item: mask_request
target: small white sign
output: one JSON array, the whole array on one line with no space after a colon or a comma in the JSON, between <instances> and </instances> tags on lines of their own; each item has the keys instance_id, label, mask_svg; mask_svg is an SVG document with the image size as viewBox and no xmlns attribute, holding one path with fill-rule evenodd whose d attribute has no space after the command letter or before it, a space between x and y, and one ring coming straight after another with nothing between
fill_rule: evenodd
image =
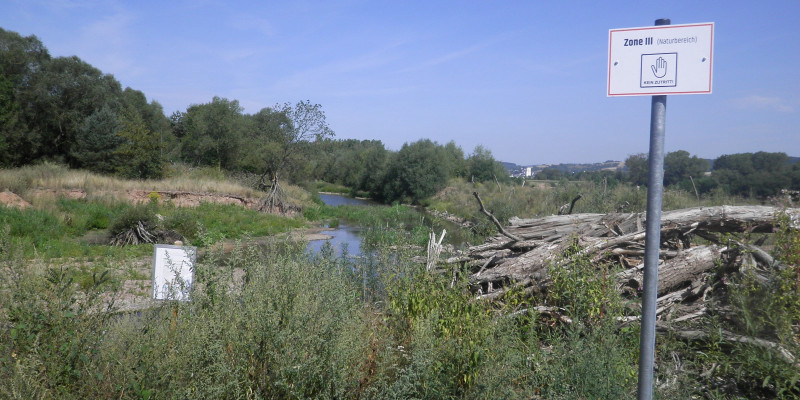
<instances>
[{"instance_id":1,"label":"small white sign","mask_svg":"<svg viewBox=\"0 0 800 400\"><path fill-rule=\"evenodd\" d=\"M714 22L683 25L664 25L648 27L613 29L609 30L609 48L607 96L627 96L681 94L710 94L712 88L713 42Z\"/></svg>"},{"instance_id":2,"label":"small white sign","mask_svg":"<svg viewBox=\"0 0 800 400\"><path fill-rule=\"evenodd\" d=\"M189 301L190 293L193 281L194 266L196 258L197 248L189 246L180 246L156 244L154 252L153 283L153 298L159 300L172 300Z\"/></svg>"}]
</instances>

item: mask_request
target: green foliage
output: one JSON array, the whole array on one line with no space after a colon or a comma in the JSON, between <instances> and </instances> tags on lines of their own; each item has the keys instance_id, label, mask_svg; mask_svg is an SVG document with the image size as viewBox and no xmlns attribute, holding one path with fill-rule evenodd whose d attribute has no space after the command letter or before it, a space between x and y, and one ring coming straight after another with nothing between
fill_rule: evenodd
<instances>
[{"instance_id":1,"label":"green foliage","mask_svg":"<svg viewBox=\"0 0 800 400\"><path fill-rule=\"evenodd\" d=\"M403 257L392 263L390 256L381 274L385 290L386 322L394 343L379 366L386 372L378 380L373 398L458 398L466 395L479 384L481 367L489 357L488 340L493 331L490 309L486 304L472 301L466 282L459 280L452 282L450 276L433 274L425 270L423 265L410 263ZM396 238L394 243L405 243L409 239Z\"/></svg>"},{"instance_id":2,"label":"green foliage","mask_svg":"<svg viewBox=\"0 0 800 400\"><path fill-rule=\"evenodd\" d=\"M98 202L91 202L84 200L67 199L62 197L57 202L57 213L63 216L66 227L66 232L71 236L80 236L91 230L100 230L109 228L112 218L125 206L120 203L115 203L111 204Z\"/></svg>"},{"instance_id":3,"label":"green foliage","mask_svg":"<svg viewBox=\"0 0 800 400\"><path fill-rule=\"evenodd\" d=\"M367 344L363 320L366 315L345 281L328 274L328 270L287 257L265 257L239 249L229 259L232 268L243 269L248 279L236 294L218 290L212 300L209 290L195 295L191 304L168 304L141 312L138 316L117 315L95 308L104 304L98 290L104 285L102 276L98 276L97 283L86 290L78 290L58 269L40 275L16 267L0 281L0 322L4 328L4 340L0 341L0 397L29 397L40 396L91 398L115 397L132 398L248 398L352 398L358 389L360 375L359 362ZM216 265L199 265L196 272L197 279L207 288L227 283L233 270Z\"/></svg>"},{"instance_id":4,"label":"green foliage","mask_svg":"<svg viewBox=\"0 0 800 400\"><path fill-rule=\"evenodd\" d=\"M622 302L613 277L620 266L600 265L594 265L589 256L581 253L582 247L575 239L564 251L561 259L548 266L548 273L552 280L552 284L547 294L547 303L555 305L566 309L569 315L590 325L594 325L608 316L614 317L621 316Z\"/></svg>"},{"instance_id":5,"label":"green foliage","mask_svg":"<svg viewBox=\"0 0 800 400\"><path fill-rule=\"evenodd\" d=\"M670 186L689 181L689 176L693 179L698 179L709 170L709 165L708 161L694 156L690 157L690 153L683 150L667 153L664 160L664 186Z\"/></svg>"},{"instance_id":6,"label":"green foliage","mask_svg":"<svg viewBox=\"0 0 800 400\"><path fill-rule=\"evenodd\" d=\"M637 330L620 324L621 302L607 279L616 272L611 266L593 264L572 245L550 269L554 287L546 294L548 305L563 307L574 322L567 325L526 310L534 301L521 291L506 294L501 304L476 301L462 270L433 273L411 260L428 233L424 218L410 207L317 207L326 220L353 219L367 227L363 258L334 257L332 250L311 259L302 253L306 245L277 239L224 252L208 249L195 266L196 289L190 303L163 303L135 314L96 312L106 307L121 279L102 262L87 268L29 268L18 236L12 236L10 224L0 236L0 322L0 364L0 397L247 398L632 398L636 387ZM700 348L673 342L659 345L659 377L682 381L678 399L696 395L703 371L712 371L709 380L739 381L738 393L749 398L796 397L795 372L777 354L752 345L717 340L717 348ZM207 237L243 235L268 221L238 207L207 204L189 210L156 203L138 206L164 215L164 226L198 228L198 242L208 243ZM788 350L796 352L792 339L797 305L795 279L786 279L790 286L757 287L748 300L736 303L784 317L768 317L754 312L748 317L763 333L765 325ZM60 200L55 206L78 225L87 226L77 214L120 214L115 205L96 206L82 201ZM796 231L787 230L775 241L781 261L792 264L798 248ZM569 197L566 187L547 190ZM685 368L697 368L697 375L688 375ZM732 393L717 388L720 397ZM659 388L662 398L672 392ZM680 358L684 367L672 366ZM241 231L227 227L242 224Z\"/></svg>"},{"instance_id":7,"label":"green foliage","mask_svg":"<svg viewBox=\"0 0 800 400\"><path fill-rule=\"evenodd\" d=\"M293 228L298 228L304 225L303 220L292 219L270 214L261 213L234 205L228 205L212 203L204 203L197 207L184 210L185 214L194 216L200 225L213 237L222 237L230 239L237 239L247 236L257 237L276 234L287 231Z\"/></svg>"},{"instance_id":8,"label":"green foliage","mask_svg":"<svg viewBox=\"0 0 800 400\"><path fill-rule=\"evenodd\" d=\"M639 186L646 186L648 181L649 162L647 154L643 153L629 156L625 161L625 166L627 170L627 179L631 184Z\"/></svg>"},{"instance_id":9,"label":"green foliage","mask_svg":"<svg viewBox=\"0 0 800 400\"><path fill-rule=\"evenodd\" d=\"M74 286L72 277L61 268L52 267L38 273L21 263L13 244L9 244L8 230L0 231L0 241L4 250L0 255L0 266L4 270L0 277L0 324L3 328L0 344L0 375L4 383L0 388L0 396L7 398L33 398L48 396L64 397L75 390L85 380L95 380L101 372L94 363L106 334L103 328L112 315L105 310L98 307L101 294L108 290L108 271L92 274L92 281Z\"/></svg>"},{"instance_id":10,"label":"green foliage","mask_svg":"<svg viewBox=\"0 0 800 400\"><path fill-rule=\"evenodd\" d=\"M557 181L558 180L565 179L565 173L559 169L553 168L546 168L539 172L535 175L534 179L539 180L553 180Z\"/></svg>"},{"instance_id":11,"label":"green foliage","mask_svg":"<svg viewBox=\"0 0 800 400\"><path fill-rule=\"evenodd\" d=\"M761 198L776 195L781 189L796 188L793 184L792 177L792 168L789 164L788 156L784 153L776 153L759 152L755 153L745 153L721 156L714 161L712 175L717 182L731 194Z\"/></svg>"},{"instance_id":12,"label":"green foliage","mask_svg":"<svg viewBox=\"0 0 800 400\"><path fill-rule=\"evenodd\" d=\"M219 169L232 169L237 161L241 144L243 123L242 109L237 100L230 100L215 96L210 103L189 106L178 122L183 130L181 141L182 156L184 160L190 160L196 165L215 166Z\"/></svg>"},{"instance_id":13,"label":"green foliage","mask_svg":"<svg viewBox=\"0 0 800 400\"><path fill-rule=\"evenodd\" d=\"M66 234L66 228L63 221L57 218L52 214L41 210L23 210L7 207L0 207L0 226L6 226L10 229L9 233L10 237L24 238L33 246L26 251L32 252L36 248L42 249L49 245L51 241L63 239Z\"/></svg>"},{"instance_id":14,"label":"green foliage","mask_svg":"<svg viewBox=\"0 0 800 400\"><path fill-rule=\"evenodd\" d=\"M315 155L312 161L314 178L343 186L348 189L341 190L319 189L317 190L344 193L349 193L356 191L371 193L382 193L382 181L388 166L389 153L380 141L374 140L357 141L352 139L346 140L335 140L327 139L313 143L312 148Z\"/></svg>"},{"instance_id":15,"label":"green foliage","mask_svg":"<svg viewBox=\"0 0 800 400\"><path fill-rule=\"evenodd\" d=\"M108 106L104 106L85 119L83 127L76 135L76 141L71 150L71 155L77 166L101 173L112 173L118 169L122 160L117 153L119 147L125 139L118 134L122 126L116 113L111 110Z\"/></svg>"},{"instance_id":16,"label":"green foliage","mask_svg":"<svg viewBox=\"0 0 800 400\"><path fill-rule=\"evenodd\" d=\"M444 154L441 160L446 166L448 172L448 176L454 178L463 178L467 177L469 167L463 151L461 147L451 140L451 141L444 145ZM501 175L505 175L505 169Z\"/></svg>"},{"instance_id":17,"label":"green foliage","mask_svg":"<svg viewBox=\"0 0 800 400\"><path fill-rule=\"evenodd\" d=\"M204 228L202 224L198 219L197 213L193 212L189 209L185 208L179 208L170 212L165 216L163 224L165 229L177 232L189 241L189 243L196 243L200 236L204 232Z\"/></svg>"},{"instance_id":18,"label":"green foliage","mask_svg":"<svg viewBox=\"0 0 800 400\"><path fill-rule=\"evenodd\" d=\"M503 165L496 161L492 155L491 151L479 145L474 150L467 160L468 170L468 175L470 178L480 182L491 181L496 179L505 181L507 177L507 173Z\"/></svg>"},{"instance_id":19,"label":"green foliage","mask_svg":"<svg viewBox=\"0 0 800 400\"><path fill-rule=\"evenodd\" d=\"M65 158L69 156L76 137L83 126L86 119L105 105L114 110L119 109L119 100L122 91L119 83L113 76L105 74L77 57L57 57L45 63L32 75L31 80L20 95L27 104L25 109L32 113L27 117L29 127L39 132L41 141L36 158ZM66 159L72 163L73 159Z\"/></svg>"},{"instance_id":20,"label":"green foliage","mask_svg":"<svg viewBox=\"0 0 800 400\"><path fill-rule=\"evenodd\" d=\"M800 373L797 369L793 358L800 354L800 345L797 340L800 335L800 291L798 287L798 256L800 249L800 233L787 214L782 214L776 220L775 247L774 254L777 264L766 280L754 269L744 269L741 274L728 275L720 283L731 306L728 314L710 319L712 336L699 353L685 352L689 361L700 364L697 368L705 369L710 363L713 367L703 376L708 376L708 383L720 397L737 396L754 399L793 399L800 396Z\"/></svg>"},{"instance_id":21,"label":"green foliage","mask_svg":"<svg viewBox=\"0 0 800 400\"><path fill-rule=\"evenodd\" d=\"M158 134L150 130L141 116L134 110L129 108L123 115L122 124L118 135L125 140L116 151L116 156L126 161L116 168L121 175L127 178L143 179L150 178L157 179L163 177L163 169L160 157L160 140Z\"/></svg>"},{"instance_id":22,"label":"green foliage","mask_svg":"<svg viewBox=\"0 0 800 400\"><path fill-rule=\"evenodd\" d=\"M33 78L43 65L50 61L50 55L40 40L35 36L23 37L17 33L0 28L0 164L6 167L23 165L35 160L41 146L41 133L38 129L34 129L35 123L29 110L26 110L27 100L30 96L24 88Z\"/></svg>"},{"instance_id":23,"label":"green foliage","mask_svg":"<svg viewBox=\"0 0 800 400\"><path fill-rule=\"evenodd\" d=\"M156 208L152 204L139 204L127 208L119 215L115 218L109 227L110 234L115 235L137 227L137 225L142 224L148 230L155 228L158 222L156 216Z\"/></svg>"},{"instance_id":24,"label":"green foliage","mask_svg":"<svg viewBox=\"0 0 800 400\"><path fill-rule=\"evenodd\" d=\"M442 149L438 144L427 139L423 139L410 144L406 143L390 162L388 170L384 179L382 199L388 202L399 201L417 203L444 188L448 179L446 167L438 160Z\"/></svg>"},{"instance_id":25,"label":"green foliage","mask_svg":"<svg viewBox=\"0 0 800 400\"><path fill-rule=\"evenodd\" d=\"M106 229L117 215L129 206L121 204L94 203L81 200L60 199L49 209L28 208L23 210L4 207L0 207L0 227L8 227L10 237L20 241L22 251L26 258L41 257L45 259L57 257L91 257L99 255L110 257L129 257L133 254L141 254L141 249L124 249L95 246L81 240L81 237L91 231Z\"/></svg>"}]
</instances>

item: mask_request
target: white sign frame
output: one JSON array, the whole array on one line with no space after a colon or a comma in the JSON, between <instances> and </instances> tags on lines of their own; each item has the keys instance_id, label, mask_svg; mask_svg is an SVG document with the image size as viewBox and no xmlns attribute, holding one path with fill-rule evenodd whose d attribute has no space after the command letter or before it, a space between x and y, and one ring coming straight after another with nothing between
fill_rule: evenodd
<instances>
[{"instance_id":1,"label":"white sign frame","mask_svg":"<svg viewBox=\"0 0 800 400\"><path fill-rule=\"evenodd\" d=\"M156 244L154 247L153 278L152 295L155 300L168 300L189 301L193 280L193 274L197 251L197 247Z\"/></svg>"},{"instance_id":2,"label":"white sign frame","mask_svg":"<svg viewBox=\"0 0 800 400\"><path fill-rule=\"evenodd\" d=\"M685 94L711 94L712 90L714 22L703 23L626 28L609 30L609 46L607 92L607 97L626 96L641 96Z\"/></svg>"}]
</instances>

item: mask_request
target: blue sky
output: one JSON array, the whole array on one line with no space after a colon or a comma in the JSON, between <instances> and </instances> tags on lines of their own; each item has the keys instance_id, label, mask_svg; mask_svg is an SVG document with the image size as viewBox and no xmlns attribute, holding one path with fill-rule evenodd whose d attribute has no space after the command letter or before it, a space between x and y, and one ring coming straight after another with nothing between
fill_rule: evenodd
<instances>
[{"instance_id":1,"label":"blue sky","mask_svg":"<svg viewBox=\"0 0 800 400\"><path fill-rule=\"evenodd\" d=\"M380 139L389 149L398 150L403 143L428 138L443 144L453 139L469 155L478 144L490 149L497 159L520 164L617 161L648 150L650 97L607 98L606 87L609 29L652 25L657 18L670 18L673 24L715 22L713 94L707 95L674 95L667 98L666 151L684 150L707 159L738 152L773 151L800 157L800 1L532 1L197 1L5 0L0 6L0 27L40 38L53 56L75 55L162 104L167 115L218 96L238 100L248 114L278 103L306 100L321 104L338 139Z\"/></svg>"}]
</instances>

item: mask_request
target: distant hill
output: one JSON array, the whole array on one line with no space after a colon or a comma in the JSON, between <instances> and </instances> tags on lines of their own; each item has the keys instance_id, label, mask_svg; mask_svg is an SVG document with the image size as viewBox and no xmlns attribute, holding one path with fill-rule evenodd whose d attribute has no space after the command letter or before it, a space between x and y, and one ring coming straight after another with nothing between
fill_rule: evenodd
<instances>
[{"instance_id":1,"label":"distant hill","mask_svg":"<svg viewBox=\"0 0 800 400\"><path fill-rule=\"evenodd\" d=\"M527 165L520 165L510 162L500 162L506 168L510 175L515 176L528 176L528 168L530 168L530 176L534 176L536 173L548 168L554 168L567 173L586 171L613 170L625 168L624 161L619 161L609 160L604 162L594 163L571 163ZM788 164L794 164L800 161L800 157L793 157L789 156ZM709 167L712 171L715 159L706 159L709 163Z\"/></svg>"},{"instance_id":2,"label":"distant hill","mask_svg":"<svg viewBox=\"0 0 800 400\"><path fill-rule=\"evenodd\" d=\"M504 162L500 161L501 164L510 172L511 172L519 168L520 168L520 166L514 163L510 162Z\"/></svg>"}]
</instances>

